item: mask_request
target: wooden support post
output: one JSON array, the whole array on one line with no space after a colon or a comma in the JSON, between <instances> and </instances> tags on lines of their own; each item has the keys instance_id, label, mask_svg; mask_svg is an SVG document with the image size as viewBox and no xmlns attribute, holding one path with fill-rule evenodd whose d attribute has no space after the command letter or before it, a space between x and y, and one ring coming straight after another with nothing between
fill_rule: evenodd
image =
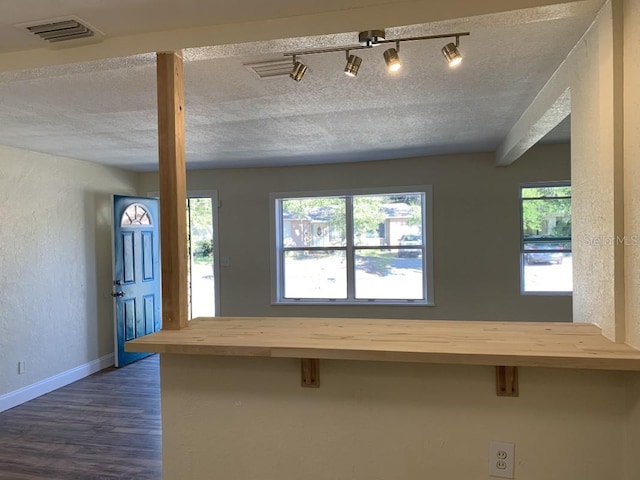
<instances>
[{"instance_id":1,"label":"wooden support post","mask_svg":"<svg viewBox=\"0 0 640 480\"><path fill-rule=\"evenodd\" d=\"M519 397L519 390L518 371L517 367L498 366L496 369L496 390L497 396L512 397Z\"/></svg>"},{"instance_id":2,"label":"wooden support post","mask_svg":"<svg viewBox=\"0 0 640 480\"><path fill-rule=\"evenodd\" d=\"M319 375L319 359L301 359L301 383L302 387L313 388L319 388L320 384Z\"/></svg>"},{"instance_id":3,"label":"wooden support post","mask_svg":"<svg viewBox=\"0 0 640 480\"><path fill-rule=\"evenodd\" d=\"M178 330L188 325L187 259L186 190L186 177L184 131L184 99L183 66L182 58L179 52L157 53L157 86L158 108L160 212L162 283L162 313L163 329Z\"/></svg>"}]
</instances>

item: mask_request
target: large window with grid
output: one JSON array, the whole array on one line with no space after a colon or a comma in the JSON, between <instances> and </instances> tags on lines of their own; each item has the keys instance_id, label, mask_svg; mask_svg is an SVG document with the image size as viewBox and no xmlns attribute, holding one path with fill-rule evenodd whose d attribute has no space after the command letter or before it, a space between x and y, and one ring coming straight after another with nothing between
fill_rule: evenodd
<instances>
[{"instance_id":1,"label":"large window with grid","mask_svg":"<svg viewBox=\"0 0 640 480\"><path fill-rule=\"evenodd\" d=\"M523 185L521 189L521 292L529 294L568 294L572 292L571 208L571 186L567 183Z\"/></svg>"},{"instance_id":2,"label":"large window with grid","mask_svg":"<svg viewBox=\"0 0 640 480\"><path fill-rule=\"evenodd\" d=\"M273 278L272 301L279 304L321 303L332 304L433 304L432 270L431 187L422 186L387 190L363 190L344 192L285 193L271 195L273 235Z\"/></svg>"}]
</instances>

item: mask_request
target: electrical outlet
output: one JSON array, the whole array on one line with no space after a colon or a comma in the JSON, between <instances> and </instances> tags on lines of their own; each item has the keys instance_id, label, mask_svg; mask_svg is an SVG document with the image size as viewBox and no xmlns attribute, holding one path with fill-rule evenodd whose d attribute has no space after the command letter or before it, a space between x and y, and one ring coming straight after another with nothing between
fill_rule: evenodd
<instances>
[{"instance_id":1,"label":"electrical outlet","mask_svg":"<svg viewBox=\"0 0 640 480\"><path fill-rule=\"evenodd\" d=\"M26 373L26 362L24 361L19 361L18 364L18 374L21 375Z\"/></svg>"},{"instance_id":2,"label":"electrical outlet","mask_svg":"<svg viewBox=\"0 0 640 480\"><path fill-rule=\"evenodd\" d=\"M498 442L492 441L489 447L489 475L491 476L510 479L514 479L515 447L513 443Z\"/></svg>"}]
</instances>

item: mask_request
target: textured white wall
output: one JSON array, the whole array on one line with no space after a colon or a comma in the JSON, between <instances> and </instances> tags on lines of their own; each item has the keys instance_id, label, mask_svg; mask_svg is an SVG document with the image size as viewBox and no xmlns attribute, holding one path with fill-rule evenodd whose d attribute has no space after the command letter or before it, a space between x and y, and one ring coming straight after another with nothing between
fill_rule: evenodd
<instances>
[{"instance_id":1,"label":"textured white wall","mask_svg":"<svg viewBox=\"0 0 640 480\"><path fill-rule=\"evenodd\" d=\"M625 101L624 118L625 138L624 154L625 162L624 168L625 186L625 233L629 239L630 244L626 249L626 258L625 267L627 294L627 321L626 325L627 335L627 342L635 347L640 349L640 91L637 86L640 75L640 10L640 0L625 0L624 5L624 27L625 41L624 45L625 75L624 95Z\"/></svg>"},{"instance_id":2,"label":"textured white wall","mask_svg":"<svg viewBox=\"0 0 640 480\"><path fill-rule=\"evenodd\" d=\"M613 252L611 245L606 245L601 241L612 236L612 226L608 220L608 206L612 204L612 194L611 185L601 191L598 179L604 177L602 184L608 179L605 163L600 163L599 101L598 90L599 72L598 68L599 50L597 24L585 40L573 53L573 71L580 71L579 80L572 85L572 183L573 187L572 216L574 263L574 297L576 301L574 307L574 316L577 322L595 323L601 326L608 318L613 316L612 293L612 284L602 280L613 276L612 263L607 259ZM586 238L600 240L600 243L584 242Z\"/></svg>"},{"instance_id":3,"label":"textured white wall","mask_svg":"<svg viewBox=\"0 0 640 480\"><path fill-rule=\"evenodd\" d=\"M640 349L640 134L640 92L637 87L640 74L640 0L624 0L624 7L624 132L625 217L625 233L631 242L625 251L626 305L626 342ZM629 387L629 415L627 423L627 480L634 480L640 477L640 406L640 375L633 375Z\"/></svg>"},{"instance_id":4,"label":"textured white wall","mask_svg":"<svg viewBox=\"0 0 640 480\"><path fill-rule=\"evenodd\" d=\"M621 95L615 82L622 73L613 54L614 36L614 16L611 2L607 2L598 19L587 36L576 48L571 57L572 125L572 183L573 187L572 218L574 261L574 321L597 324L602 327L604 335L613 340L624 341L624 293L623 246L615 243L623 236L622 199L622 144L617 143L622 126L621 110L615 103L616 95Z\"/></svg>"},{"instance_id":5,"label":"textured white wall","mask_svg":"<svg viewBox=\"0 0 640 480\"><path fill-rule=\"evenodd\" d=\"M519 184L529 182L569 179L569 148L566 144L536 147L510 168L495 168L490 153L361 163L346 165L326 165L301 167L196 171L188 172L188 188L196 190L217 189L223 207L219 210L220 254L231 258L232 267L221 269L221 314L236 316L319 316L352 317L554 321L571 321L571 296L524 296L520 294L519 239ZM433 184L434 207L435 307L405 306L271 306L270 299L271 284L269 196L270 192L309 191L366 187L404 186L417 184ZM142 174L141 192L157 191L157 174Z\"/></svg>"},{"instance_id":6,"label":"textured white wall","mask_svg":"<svg viewBox=\"0 0 640 480\"><path fill-rule=\"evenodd\" d=\"M113 327L111 289L111 193L136 193L137 174L77 161L0 146L0 283L0 396L91 361L113 352ZM18 376L18 361L27 361L27 374Z\"/></svg>"},{"instance_id":7,"label":"textured white wall","mask_svg":"<svg viewBox=\"0 0 640 480\"><path fill-rule=\"evenodd\" d=\"M494 370L490 367L476 367L336 361L321 361L321 388L301 389L299 360L166 355L161 357L164 452L164 480L208 480L214 478L241 480L408 480L425 479L470 480L488 479L487 454L491 439L516 443L515 479L522 480L624 480L624 428L627 410L625 395L627 377L623 373L520 368L520 398L500 398L495 395Z\"/></svg>"}]
</instances>

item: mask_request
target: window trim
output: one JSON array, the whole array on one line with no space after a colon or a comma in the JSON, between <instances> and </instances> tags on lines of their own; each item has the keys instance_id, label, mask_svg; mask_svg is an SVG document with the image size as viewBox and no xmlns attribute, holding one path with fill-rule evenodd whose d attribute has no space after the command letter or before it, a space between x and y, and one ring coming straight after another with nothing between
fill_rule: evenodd
<instances>
[{"instance_id":1,"label":"window trim","mask_svg":"<svg viewBox=\"0 0 640 480\"><path fill-rule=\"evenodd\" d=\"M271 305L352 305L356 306L373 305L434 306L434 273L433 194L431 185L411 185L409 186L361 188L312 191L277 192L269 194L270 215ZM354 278L355 273L354 256L357 248L353 244L353 240L347 233L347 241L344 249L347 263L347 296L354 295L350 298L344 299L285 299L283 295L284 285L284 270L282 250L283 235L281 217L280 200L292 198L330 197L370 195L399 194L412 192L424 194L422 230L423 234L423 293L425 298L416 300L404 299L355 299L355 284ZM352 216L352 209L346 206L346 217Z\"/></svg>"},{"instance_id":2,"label":"window trim","mask_svg":"<svg viewBox=\"0 0 640 480\"><path fill-rule=\"evenodd\" d=\"M519 253L520 277L520 291L521 295L532 296L573 296L573 290L567 291L550 291L546 290L540 291L525 291L525 264L523 254L526 253L524 247L523 210L523 189L527 188L560 187L572 187L571 180L564 180L562 181L556 181L534 182L520 184L518 188L519 225L520 238ZM567 240L572 241L572 236L570 237L558 237L558 240L565 241ZM573 198L573 189L571 197L552 197L555 198ZM572 247L570 253L574 253Z\"/></svg>"}]
</instances>

